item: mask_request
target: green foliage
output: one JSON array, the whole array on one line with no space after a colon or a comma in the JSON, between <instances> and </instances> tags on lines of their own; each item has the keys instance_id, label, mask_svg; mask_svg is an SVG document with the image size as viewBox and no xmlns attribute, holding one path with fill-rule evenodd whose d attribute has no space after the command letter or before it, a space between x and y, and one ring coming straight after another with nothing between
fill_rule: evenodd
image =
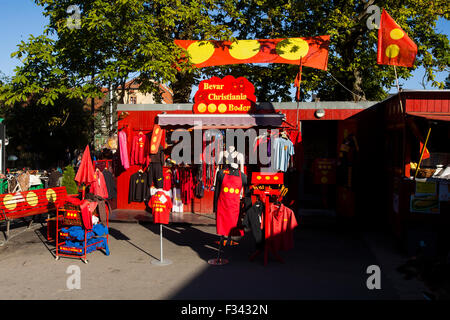
<instances>
[{"instance_id":1,"label":"green foliage","mask_svg":"<svg viewBox=\"0 0 450 320\"><path fill-rule=\"evenodd\" d=\"M420 66L426 70L426 80L436 87L443 88L444 84L435 80L435 73L448 69L450 58L448 38L436 29L437 18L449 18L449 2L444 0L421 0L399 1L390 0L340 1L260 0L256 1L216 0L201 1L197 0L122 0L118 1L86 0L80 4L81 25L79 29L67 28L69 0L35 0L43 9L50 22L41 36L32 36L25 42L21 42L13 56L22 60L23 65L17 68L11 80L0 86L0 100L9 105L24 101L32 95L39 95L39 104L54 105L59 96L75 99L102 97L101 88L112 86L115 93L130 78L139 77L142 92L159 94L158 83L169 83L173 90L175 103L188 102L192 86L198 83L201 76L223 76L227 74L246 76L255 84L258 101L289 101L293 99L292 87L298 67L294 65L236 65L197 70L180 60L184 52L173 44L173 39L210 39L219 40L303 37L329 34L331 38L328 72L305 67L302 79L302 97L307 98L308 94L315 93L323 100L379 100L385 98L395 79L393 67L376 64L377 30L367 28L368 7L374 4L386 10L417 44L419 50L414 68L397 67L399 77L405 79L411 77L413 71ZM124 93L123 89L116 100L123 103Z\"/></svg>"},{"instance_id":2,"label":"green foliage","mask_svg":"<svg viewBox=\"0 0 450 320\"><path fill-rule=\"evenodd\" d=\"M66 166L63 172L62 182L62 186L65 186L68 194L70 195L73 194L78 194L78 188L76 183L74 179L75 177L75 172L73 166L69 165L67 166Z\"/></svg>"},{"instance_id":3,"label":"green foliage","mask_svg":"<svg viewBox=\"0 0 450 320\"><path fill-rule=\"evenodd\" d=\"M92 117L89 111L85 109L84 102L78 99L72 99L60 97L54 101L54 106L50 107L38 102L41 100L39 96L34 96L25 103L16 103L11 107L2 109L0 113L1 117L5 118L6 132L10 142L6 148L7 155L15 154L19 159L15 164L19 167L27 166L32 168L43 169L47 169L51 166L56 166L57 162L64 159L65 148L72 150L77 149L82 149L88 143L91 133L92 121Z\"/></svg>"}]
</instances>

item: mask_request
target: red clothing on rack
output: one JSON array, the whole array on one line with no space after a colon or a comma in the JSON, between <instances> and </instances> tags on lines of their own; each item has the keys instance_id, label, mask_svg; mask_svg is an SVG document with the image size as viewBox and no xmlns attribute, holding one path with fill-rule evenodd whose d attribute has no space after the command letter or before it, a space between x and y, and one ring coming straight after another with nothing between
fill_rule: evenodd
<instances>
[{"instance_id":1,"label":"red clothing on rack","mask_svg":"<svg viewBox=\"0 0 450 320\"><path fill-rule=\"evenodd\" d=\"M172 171L168 168L163 168L163 190L168 191L172 189Z\"/></svg>"},{"instance_id":2,"label":"red clothing on rack","mask_svg":"<svg viewBox=\"0 0 450 320\"><path fill-rule=\"evenodd\" d=\"M163 191L159 191L153 195L150 201L150 208L151 206L154 222L155 223L168 224L169 220L170 212L172 208L172 202L169 196L167 196Z\"/></svg>"},{"instance_id":3,"label":"red clothing on rack","mask_svg":"<svg viewBox=\"0 0 450 320\"><path fill-rule=\"evenodd\" d=\"M288 250L292 249L294 245L293 230L298 225L293 211L283 205L278 206L272 203L270 206L268 213L269 213L268 230L266 230L266 245L270 246L274 251Z\"/></svg>"},{"instance_id":4,"label":"red clothing on rack","mask_svg":"<svg viewBox=\"0 0 450 320\"><path fill-rule=\"evenodd\" d=\"M139 132L139 134L133 137L131 156L131 165L141 165L146 164L147 160L148 148L148 139L146 135L141 132Z\"/></svg>"},{"instance_id":5,"label":"red clothing on rack","mask_svg":"<svg viewBox=\"0 0 450 320\"><path fill-rule=\"evenodd\" d=\"M91 184L90 188L90 192L105 199L109 197L105 180L102 172L98 169L96 169L94 175L95 181Z\"/></svg>"}]
</instances>

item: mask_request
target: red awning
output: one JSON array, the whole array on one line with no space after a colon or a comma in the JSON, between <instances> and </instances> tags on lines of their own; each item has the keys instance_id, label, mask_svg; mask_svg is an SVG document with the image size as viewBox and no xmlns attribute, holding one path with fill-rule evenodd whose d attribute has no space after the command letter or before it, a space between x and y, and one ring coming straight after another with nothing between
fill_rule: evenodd
<instances>
[{"instance_id":1,"label":"red awning","mask_svg":"<svg viewBox=\"0 0 450 320\"><path fill-rule=\"evenodd\" d=\"M245 128L257 126L261 126L280 127L286 115L282 114L241 114L219 115L208 115L186 114L159 114L157 123L161 126L190 126L207 128L208 127L222 127L227 128L240 127Z\"/></svg>"},{"instance_id":2,"label":"red awning","mask_svg":"<svg viewBox=\"0 0 450 320\"><path fill-rule=\"evenodd\" d=\"M442 113L436 112L407 112L408 115L425 118L431 120L450 121L450 113L445 113L447 112Z\"/></svg>"}]
</instances>

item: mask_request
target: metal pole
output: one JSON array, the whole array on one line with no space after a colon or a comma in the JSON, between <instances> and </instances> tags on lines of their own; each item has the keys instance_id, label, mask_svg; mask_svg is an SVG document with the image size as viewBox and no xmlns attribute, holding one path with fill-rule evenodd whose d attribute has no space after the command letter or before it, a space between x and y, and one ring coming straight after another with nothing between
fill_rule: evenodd
<instances>
[{"instance_id":1,"label":"metal pole","mask_svg":"<svg viewBox=\"0 0 450 320\"><path fill-rule=\"evenodd\" d=\"M162 224L160 224L160 261L163 262L163 238L162 231L163 233L162 229L163 230L162 228Z\"/></svg>"}]
</instances>

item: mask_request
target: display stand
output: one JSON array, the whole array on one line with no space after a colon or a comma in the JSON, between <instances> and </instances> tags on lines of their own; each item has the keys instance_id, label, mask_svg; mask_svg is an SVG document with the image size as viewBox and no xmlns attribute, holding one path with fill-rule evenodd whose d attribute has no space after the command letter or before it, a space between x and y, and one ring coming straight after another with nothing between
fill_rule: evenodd
<instances>
[{"instance_id":1,"label":"display stand","mask_svg":"<svg viewBox=\"0 0 450 320\"><path fill-rule=\"evenodd\" d=\"M97 246L102 243L101 237L92 236L97 239L88 244L87 240L87 235L88 231L83 227L80 206L73 205L66 202L62 208L58 207L56 217L56 233L55 237L56 243L55 260L59 260L60 257L77 258L81 259L86 265L88 262L87 258L88 252L88 248L96 248L92 252L101 249ZM68 239L68 235L62 233L62 228L71 226L82 226L84 234L83 246L79 248L66 248L66 240ZM109 231L109 212L108 210L106 222L106 227ZM106 234L106 246L108 246L109 240L108 234ZM62 225L59 224L61 220Z\"/></svg>"},{"instance_id":2,"label":"display stand","mask_svg":"<svg viewBox=\"0 0 450 320\"><path fill-rule=\"evenodd\" d=\"M260 186L253 189L253 194L254 194L260 197L261 201L263 201L265 206L265 210L263 219L264 225L264 265L267 265L268 261L269 250L275 258L281 263L285 263L281 257L273 248L270 243L269 226L269 222L271 221L272 217L270 213L270 196L277 196L279 200L282 195L282 191L279 189L273 189L269 186L265 185L278 184L283 184L283 174L270 175L265 175L261 173L254 172L252 178L252 184ZM256 250L251 256L248 260L253 261L261 252L261 250ZM264 181L264 184L259 184L259 181ZM265 178L268 176L271 178L269 179ZM265 179L257 178L259 177L263 177Z\"/></svg>"},{"instance_id":3,"label":"display stand","mask_svg":"<svg viewBox=\"0 0 450 320\"><path fill-rule=\"evenodd\" d=\"M160 225L160 260L154 259L150 262L154 265L160 266L164 266L172 264L172 261L167 259L164 259L163 256L163 227L161 223Z\"/></svg>"},{"instance_id":4,"label":"display stand","mask_svg":"<svg viewBox=\"0 0 450 320\"><path fill-rule=\"evenodd\" d=\"M219 245L218 255L217 258L208 260L208 264L213 265L224 265L230 262L228 260L221 257L222 246L224 238L223 234L220 238Z\"/></svg>"}]
</instances>

